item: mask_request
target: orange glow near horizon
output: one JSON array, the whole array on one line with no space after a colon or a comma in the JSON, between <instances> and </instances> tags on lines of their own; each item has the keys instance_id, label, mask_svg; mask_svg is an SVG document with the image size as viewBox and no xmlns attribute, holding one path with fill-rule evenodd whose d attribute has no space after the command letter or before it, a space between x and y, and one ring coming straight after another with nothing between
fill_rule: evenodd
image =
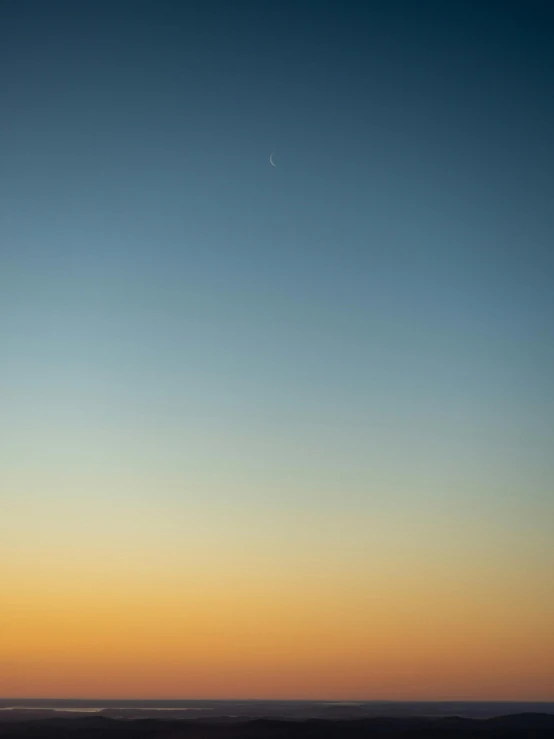
<instances>
[{"instance_id":1,"label":"orange glow near horizon","mask_svg":"<svg viewBox=\"0 0 554 739\"><path fill-rule=\"evenodd\" d=\"M527 602L510 602L510 593L500 588L494 597L469 597L462 591L441 592L446 583L389 583L377 577L373 584L354 578L346 589L331 580L326 583L259 582L230 578L230 584L212 582L185 592L165 585L148 589L122 582L102 591L76 584L74 590L48 591L48 582L30 589L29 583L5 590L0 641L3 668L0 672L0 697L205 698L414 699L552 700L552 655L545 647L551 636L551 625Z\"/></svg>"}]
</instances>

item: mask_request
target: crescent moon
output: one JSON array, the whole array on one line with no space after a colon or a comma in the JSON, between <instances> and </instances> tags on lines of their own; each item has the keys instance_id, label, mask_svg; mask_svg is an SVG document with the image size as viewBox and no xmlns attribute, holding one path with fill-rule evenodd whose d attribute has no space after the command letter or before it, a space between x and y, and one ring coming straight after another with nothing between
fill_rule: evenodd
<instances>
[{"instance_id":1,"label":"crescent moon","mask_svg":"<svg viewBox=\"0 0 554 739\"><path fill-rule=\"evenodd\" d=\"M271 153L269 158L270 164L274 167L276 167L276 165L273 160L273 153Z\"/></svg>"}]
</instances>

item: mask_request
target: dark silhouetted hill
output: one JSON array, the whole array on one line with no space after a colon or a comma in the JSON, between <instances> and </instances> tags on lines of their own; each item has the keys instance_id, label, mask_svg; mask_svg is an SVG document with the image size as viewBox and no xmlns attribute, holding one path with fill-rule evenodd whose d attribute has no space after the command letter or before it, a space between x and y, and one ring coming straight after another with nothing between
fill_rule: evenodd
<instances>
[{"instance_id":1,"label":"dark silhouetted hill","mask_svg":"<svg viewBox=\"0 0 554 739\"><path fill-rule=\"evenodd\" d=\"M204 720L200 719L184 720L150 718L124 720L98 716L84 716L23 719L0 720L0 739L370 739L374 738L393 739L554 739L554 715L529 713L503 716L485 719L454 717L431 718L427 717L390 717L340 720L310 719L304 721L273 719Z\"/></svg>"}]
</instances>

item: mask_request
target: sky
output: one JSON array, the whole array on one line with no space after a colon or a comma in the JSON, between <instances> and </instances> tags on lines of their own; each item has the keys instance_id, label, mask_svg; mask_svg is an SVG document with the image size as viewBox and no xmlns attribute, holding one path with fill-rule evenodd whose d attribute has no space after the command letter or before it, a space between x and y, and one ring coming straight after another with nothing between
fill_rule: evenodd
<instances>
[{"instance_id":1,"label":"sky","mask_svg":"<svg viewBox=\"0 0 554 739\"><path fill-rule=\"evenodd\" d=\"M554 282L554 11L549 1L233 0L2 0L0 15L0 697L554 700Z\"/></svg>"}]
</instances>

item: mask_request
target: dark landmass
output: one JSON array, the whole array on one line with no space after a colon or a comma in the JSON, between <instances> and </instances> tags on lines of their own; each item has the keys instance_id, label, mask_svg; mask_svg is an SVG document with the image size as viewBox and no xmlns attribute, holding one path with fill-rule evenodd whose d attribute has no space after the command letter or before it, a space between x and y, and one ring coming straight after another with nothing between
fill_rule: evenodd
<instances>
[{"instance_id":1,"label":"dark landmass","mask_svg":"<svg viewBox=\"0 0 554 739\"><path fill-rule=\"evenodd\" d=\"M298 700L121 700L75 699L0 699L0 721L55 717L74 717L94 714L110 718L131 719L143 718L172 719L214 719L220 722L224 720L282 719L293 720L320 719L364 719L374 717L436 717L489 718L514 714L554 714L554 702L446 701L320 701Z\"/></svg>"},{"instance_id":2,"label":"dark landmass","mask_svg":"<svg viewBox=\"0 0 554 739\"><path fill-rule=\"evenodd\" d=\"M250 739L369 739L373 737L391 739L554 739L554 715L537 713L514 714L481 719L446 716L439 718L419 716L410 717L388 716L359 719L307 719L302 721L289 719L250 719L235 716L201 719L134 718L123 720L96 714L86 716L70 713L71 719L57 714L52 718L37 717L30 719L25 716L26 711L9 711L10 717L0 717L0 739Z\"/></svg>"}]
</instances>

